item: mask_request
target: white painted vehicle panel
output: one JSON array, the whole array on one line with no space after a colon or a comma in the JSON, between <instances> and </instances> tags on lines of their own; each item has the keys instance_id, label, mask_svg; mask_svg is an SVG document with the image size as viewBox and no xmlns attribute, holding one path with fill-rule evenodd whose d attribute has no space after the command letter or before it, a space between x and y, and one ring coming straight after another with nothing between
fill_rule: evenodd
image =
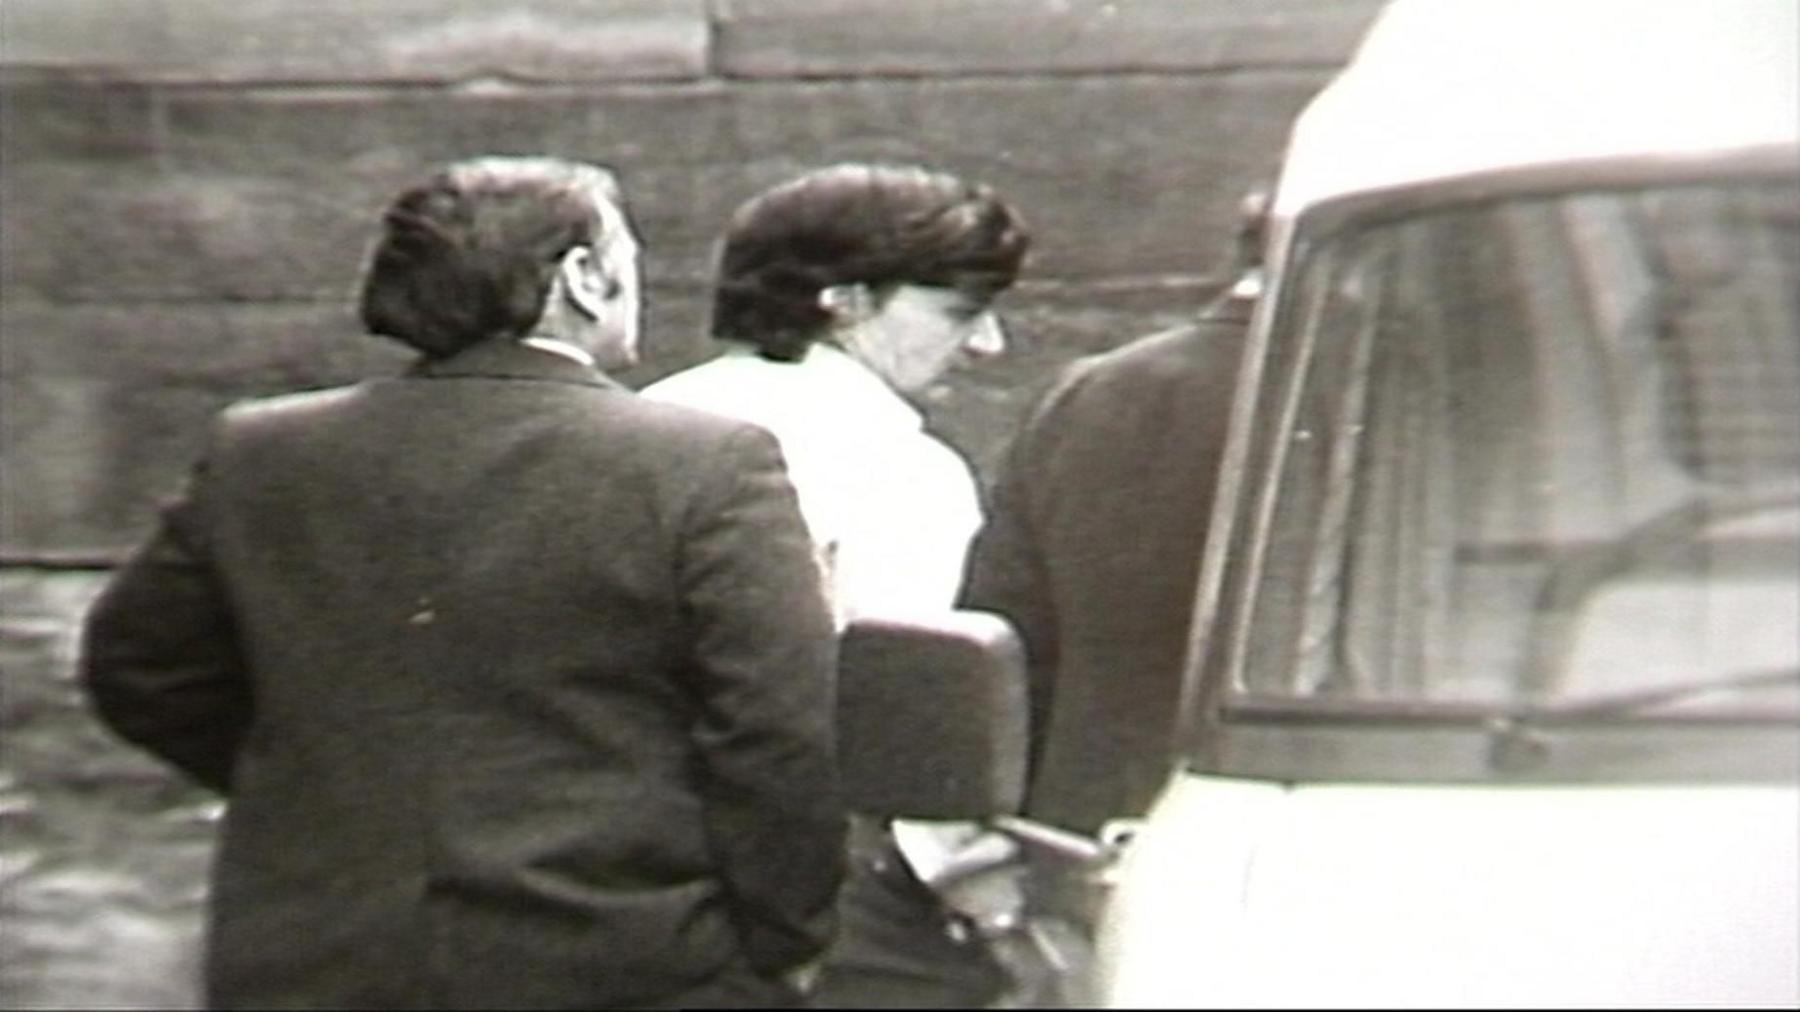
<instances>
[{"instance_id":1,"label":"white painted vehicle panel","mask_svg":"<svg viewBox=\"0 0 1800 1012\"><path fill-rule=\"evenodd\" d=\"M1199 588L1187 703L1203 733L1126 851L1100 930L1101 993L1112 1007L1800 1006L1800 787L1794 772L1800 666L1800 548L1795 517L1795 207L1786 188L1800 166L1800 7L1791 0L1399 0L1384 11L1350 65L1297 119L1271 206L1255 311ZM1674 393L1730 374L1711 400ZM1710 434L1684 445L1680 418Z\"/></svg>"},{"instance_id":2,"label":"white painted vehicle panel","mask_svg":"<svg viewBox=\"0 0 1800 1012\"><path fill-rule=\"evenodd\" d=\"M1113 967L1107 1002L1113 1007L1406 1007L1720 1004L1791 1006L1800 1001L1800 798L1791 786L1298 786L1189 775L1178 779L1131 847L1101 945Z\"/></svg>"}]
</instances>

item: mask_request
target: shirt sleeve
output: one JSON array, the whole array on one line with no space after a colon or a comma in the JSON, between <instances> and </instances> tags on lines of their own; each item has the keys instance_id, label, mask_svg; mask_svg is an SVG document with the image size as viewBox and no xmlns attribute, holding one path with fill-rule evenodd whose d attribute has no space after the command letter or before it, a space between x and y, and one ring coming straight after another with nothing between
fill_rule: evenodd
<instances>
[{"instance_id":1,"label":"shirt sleeve","mask_svg":"<svg viewBox=\"0 0 1800 1012\"><path fill-rule=\"evenodd\" d=\"M702 710L697 735L708 781L708 837L721 862L751 966L764 973L780 973L817 957L833 935L835 898L844 873L846 820L837 772L835 730L836 635L819 583L810 540L773 436L748 426L731 436L712 484L690 511L680 575L693 648L694 691Z\"/></svg>"},{"instance_id":2,"label":"shirt sleeve","mask_svg":"<svg viewBox=\"0 0 1800 1012\"><path fill-rule=\"evenodd\" d=\"M890 447L873 462L844 463L845 469L861 466L867 473L839 479L835 514L835 582L841 609L848 618L942 612L954 605L969 546L981 519L975 482L965 462L950 449L920 434L912 441Z\"/></svg>"},{"instance_id":3,"label":"shirt sleeve","mask_svg":"<svg viewBox=\"0 0 1800 1012\"><path fill-rule=\"evenodd\" d=\"M251 689L225 593L207 556L201 522L207 468L204 462L195 468L186 488L164 511L159 528L113 577L86 617L77 674L100 719L124 738L142 746L216 792L229 793L236 752L251 718Z\"/></svg>"}]
</instances>

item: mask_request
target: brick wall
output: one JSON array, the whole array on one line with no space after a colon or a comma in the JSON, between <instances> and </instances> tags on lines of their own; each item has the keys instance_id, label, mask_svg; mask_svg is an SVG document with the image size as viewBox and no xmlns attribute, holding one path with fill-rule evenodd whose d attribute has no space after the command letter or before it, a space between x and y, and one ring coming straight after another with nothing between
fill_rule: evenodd
<instances>
[{"instance_id":1,"label":"brick wall","mask_svg":"<svg viewBox=\"0 0 1800 1012\"><path fill-rule=\"evenodd\" d=\"M2 0L0 17L0 564L106 564L149 528L157 499L180 479L208 416L231 399L394 371L400 349L361 335L349 304L377 214L392 194L438 162L485 152L544 152L611 163L620 170L648 250L647 362L625 379L636 385L704 358L708 247L731 209L758 190L806 168L844 158L920 161L995 183L1024 210L1038 236L1027 279L1003 304L1018 347L1006 360L951 378L932 398L933 423L988 470L1022 408L1063 361L1179 321L1218 284L1237 198L1273 170L1290 118L1343 60L1377 4L1365 0L382 0Z\"/></svg>"}]
</instances>

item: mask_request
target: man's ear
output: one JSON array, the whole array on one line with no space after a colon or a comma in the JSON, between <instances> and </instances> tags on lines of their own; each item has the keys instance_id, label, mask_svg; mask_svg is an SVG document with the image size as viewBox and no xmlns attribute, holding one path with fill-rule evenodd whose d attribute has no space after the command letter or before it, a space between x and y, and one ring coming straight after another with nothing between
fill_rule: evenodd
<instances>
[{"instance_id":1,"label":"man's ear","mask_svg":"<svg viewBox=\"0 0 1800 1012\"><path fill-rule=\"evenodd\" d=\"M579 245L566 252L559 263L558 274L562 289L572 303L590 318L599 319L604 311L604 303L617 295L620 285L619 280L610 274L602 260L590 246Z\"/></svg>"},{"instance_id":2,"label":"man's ear","mask_svg":"<svg viewBox=\"0 0 1800 1012\"><path fill-rule=\"evenodd\" d=\"M841 325L859 323L874 315L875 301L867 285L863 283L846 283L829 287L819 291L818 305L831 316L834 323Z\"/></svg>"}]
</instances>

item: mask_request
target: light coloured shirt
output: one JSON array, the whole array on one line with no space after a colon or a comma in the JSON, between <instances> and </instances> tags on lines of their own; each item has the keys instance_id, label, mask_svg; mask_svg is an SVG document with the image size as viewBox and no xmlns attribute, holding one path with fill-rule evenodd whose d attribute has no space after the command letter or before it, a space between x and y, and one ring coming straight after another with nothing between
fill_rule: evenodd
<instances>
[{"instance_id":1,"label":"light coloured shirt","mask_svg":"<svg viewBox=\"0 0 1800 1012\"><path fill-rule=\"evenodd\" d=\"M800 363L765 360L749 346L729 341L721 356L644 388L642 395L751 422L773 433L780 444L820 561L822 578L841 627L858 616L942 613L954 606L967 550L982 518L975 480L967 462L951 447L923 430L923 417L871 370L835 347L814 343ZM895 820L895 842L921 879L947 894L937 881L943 869L1003 863L1011 842L973 823ZM1004 917L1017 906L979 891L989 915ZM974 882L1003 882L1001 876L963 876Z\"/></svg>"},{"instance_id":2,"label":"light coloured shirt","mask_svg":"<svg viewBox=\"0 0 1800 1012\"><path fill-rule=\"evenodd\" d=\"M939 612L952 607L962 574L964 556L981 519L975 480L967 462L951 447L923 430L923 417L872 371L836 347L814 344L800 362L778 362L759 357L751 347L731 342L723 355L644 388L643 395L751 422L771 432L781 444L840 624L863 615Z\"/></svg>"},{"instance_id":3,"label":"light coloured shirt","mask_svg":"<svg viewBox=\"0 0 1800 1012\"><path fill-rule=\"evenodd\" d=\"M519 343L528 347L558 355L589 367L597 367L597 361L594 355L587 350L562 340L534 335L523 338Z\"/></svg>"}]
</instances>

